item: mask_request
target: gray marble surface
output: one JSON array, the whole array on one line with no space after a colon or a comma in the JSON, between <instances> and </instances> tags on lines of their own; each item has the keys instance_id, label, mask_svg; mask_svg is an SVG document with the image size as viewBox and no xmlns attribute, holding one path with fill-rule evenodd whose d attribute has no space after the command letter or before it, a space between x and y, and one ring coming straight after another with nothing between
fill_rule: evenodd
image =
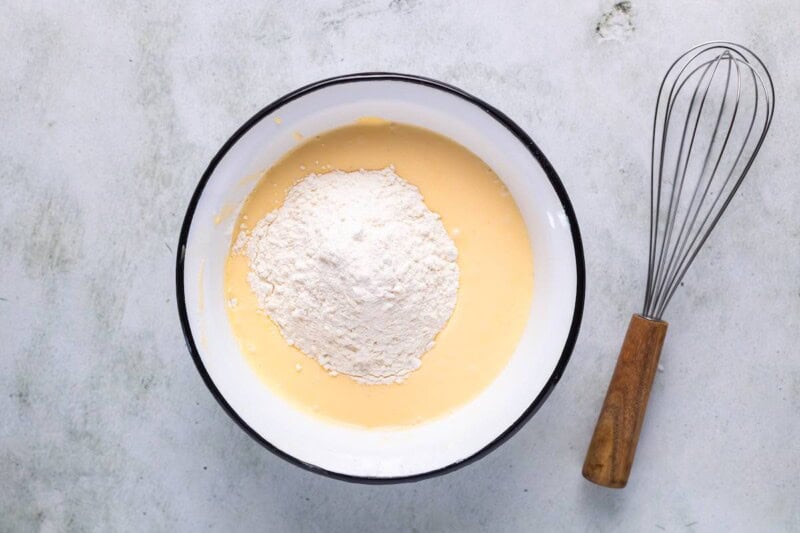
<instances>
[{"instance_id":1,"label":"gray marble surface","mask_svg":"<svg viewBox=\"0 0 800 533\"><path fill-rule=\"evenodd\" d=\"M353 2L132 3L5 2L0 17L0 418L0 531L124 530L309 531L405 530L418 531L800 531L800 263L800 153L800 56L797 45L800 11L797 1L633 2L629 13L610 13L611 3L598 1L478 2L393 0ZM564 377L540 412L510 441L481 461L445 477L401 486L368 487L337 482L298 469L267 453L233 424L206 390L186 351L178 323L174 292L174 251L184 210L201 172L223 141L253 113L283 93L319 78L368 69L424 74L455 84L496 104L528 131L555 165L573 200L584 236L588 275L586 311L580 338ZM670 329L630 485L624 491L601 490L580 478L581 463L630 313L639 309L644 286L650 122L658 82L671 59L691 45L720 37L752 46L772 69L778 96L776 119L759 161L668 310Z\"/></svg>"}]
</instances>

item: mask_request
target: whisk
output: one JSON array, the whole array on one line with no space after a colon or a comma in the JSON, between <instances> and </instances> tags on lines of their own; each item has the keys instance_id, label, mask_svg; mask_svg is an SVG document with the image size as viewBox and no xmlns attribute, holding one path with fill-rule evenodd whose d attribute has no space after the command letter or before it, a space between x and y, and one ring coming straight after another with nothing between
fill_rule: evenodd
<instances>
[{"instance_id":1,"label":"whisk","mask_svg":"<svg viewBox=\"0 0 800 533\"><path fill-rule=\"evenodd\" d=\"M770 75L762 61L747 48L730 42L711 42L691 48L674 62L661 83L656 104L652 138L649 254L647 282L642 313L632 316L583 467L583 474L588 480L607 487L622 488L628 481L648 399L668 325L661 317L684 276L747 174L765 138L773 117L774 91Z\"/></svg>"}]
</instances>

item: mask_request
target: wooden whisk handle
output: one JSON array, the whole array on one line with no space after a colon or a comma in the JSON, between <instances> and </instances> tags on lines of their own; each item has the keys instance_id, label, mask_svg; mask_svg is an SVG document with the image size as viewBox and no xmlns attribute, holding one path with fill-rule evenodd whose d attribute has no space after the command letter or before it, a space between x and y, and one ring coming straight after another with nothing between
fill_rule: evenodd
<instances>
[{"instance_id":1,"label":"wooden whisk handle","mask_svg":"<svg viewBox=\"0 0 800 533\"><path fill-rule=\"evenodd\" d=\"M635 314L631 319L585 460L582 473L585 478L599 485L612 488L624 488L628 481L650 393L667 329L669 323L658 320L651 320Z\"/></svg>"}]
</instances>

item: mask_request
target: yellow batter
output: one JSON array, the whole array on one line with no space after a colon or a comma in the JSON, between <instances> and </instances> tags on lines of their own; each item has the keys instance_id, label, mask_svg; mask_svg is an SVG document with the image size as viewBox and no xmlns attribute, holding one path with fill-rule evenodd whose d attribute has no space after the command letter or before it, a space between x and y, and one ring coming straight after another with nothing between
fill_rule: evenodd
<instances>
[{"instance_id":1,"label":"yellow batter","mask_svg":"<svg viewBox=\"0 0 800 533\"><path fill-rule=\"evenodd\" d=\"M515 349L528 319L532 296L533 268L529 239L520 212L506 187L483 161L462 146L438 134L412 126L371 119L308 139L267 170L244 204L234 227L233 244L239 231L251 229L264 215L282 205L288 188L308 174L338 170L382 169L392 164L398 175L419 188L428 207L439 215L458 249L460 280L457 302L453 315L436 340L435 347L422 357L422 366L399 385L362 385L343 375L332 377L316 362L285 342L276 325L258 309L256 299L247 281L248 262L246 256L229 254L225 274L225 297L237 304L228 308L228 319L250 365L268 387L300 408L329 419L368 427L410 425L444 415L475 397L500 373Z\"/></svg>"}]
</instances>

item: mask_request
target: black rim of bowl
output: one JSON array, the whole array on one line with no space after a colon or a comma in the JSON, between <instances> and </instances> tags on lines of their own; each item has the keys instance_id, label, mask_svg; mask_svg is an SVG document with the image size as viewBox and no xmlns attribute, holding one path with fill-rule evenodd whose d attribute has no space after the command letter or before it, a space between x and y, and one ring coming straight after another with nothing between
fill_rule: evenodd
<instances>
[{"instance_id":1,"label":"black rim of bowl","mask_svg":"<svg viewBox=\"0 0 800 533\"><path fill-rule=\"evenodd\" d=\"M315 473L344 481L374 484L382 484L417 481L448 473L482 458L512 436L526 423L545 401L564 372L577 339L583 312L585 293L585 267L582 243L577 219L564 186L551 164L533 141L519 126L503 113L479 98L450 85L431 79L414 75L383 72L371 72L346 75L325 79L305 86L282 97L259 111L235 132L225 143L211 161L202 176L189 203L182 226L178 246L176 272L177 305L181 324L187 347L204 382L223 409L248 435L274 454L295 465ZM435 470L406 476L386 477L356 476L331 471L300 460L274 446L246 423L223 397L205 368L190 328L186 307L184 281L184 259L187 240L197 204L208 181L221 160L238 140L257 123L289 102L323 88L340 84L382 80L404 82L427 86L459 97L477 106L508 129L529 151L543 169L556 193L569 220L575 256L577 284L575 304L571 326L559 361L544 387L519 418L491 442L470 456Z\"/></svg>"}]
</instances>

